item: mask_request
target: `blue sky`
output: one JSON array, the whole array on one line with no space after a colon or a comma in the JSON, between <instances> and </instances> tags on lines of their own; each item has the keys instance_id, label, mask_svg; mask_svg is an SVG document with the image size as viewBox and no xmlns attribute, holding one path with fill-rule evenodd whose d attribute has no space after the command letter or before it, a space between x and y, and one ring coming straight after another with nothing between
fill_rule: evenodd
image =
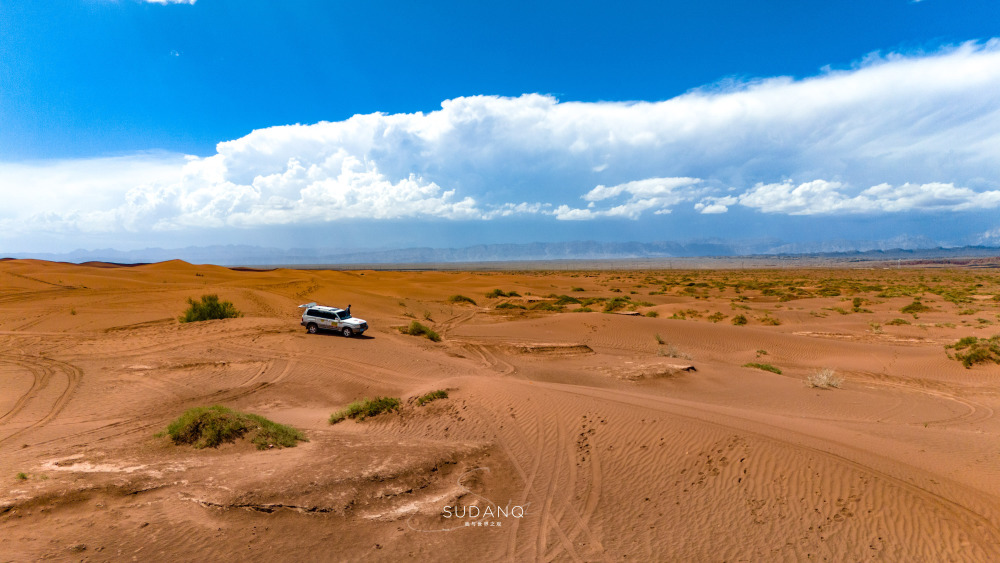
<instances>
[{"instance_id":1,"label":"blue sky","mask_svg":"<svg viewBox=\"0 0 1000 563\"><path fill-rule=\"evenodd\" d=\"M1000 242L1000 36L1000 6L995 1L741 2L336 2L73 0L42 2L0 1L0 252L244 243L291 247L377 247L573 240L655 240L779 238L788 242L921 236L954 244Z\"/></svg>"}]
</instances>

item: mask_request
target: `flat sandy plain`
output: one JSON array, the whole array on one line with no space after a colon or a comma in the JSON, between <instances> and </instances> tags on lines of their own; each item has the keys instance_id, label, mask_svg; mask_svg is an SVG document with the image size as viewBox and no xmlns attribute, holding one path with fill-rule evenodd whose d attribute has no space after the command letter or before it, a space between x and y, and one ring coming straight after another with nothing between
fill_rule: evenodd
<instances>
[{"instance_id":1,"label":"flat sandy plain","mask_svg":"<svg viewBox=\"0 0 1000 563\"><path fill-rule=\"evenodd\" d=\"M901 269L525 272L238 270L173 262L128 267L7 260L0 267L0 560L207 560L804 561L1000 561L1000 367L994 364L966 368L948 356L945 346L965 336L1000 333L1000 277L995 269ZM156 435L187 408L214 403L252 412L302 429L310 441L260 452L244 441L198 451ZM299 324L299 304L312 301L351 308L373 327L363 338L308 334ZM330 426L328 415L356 399L378 395L401 397L402 411ZM213 293L236 304L242 318L180 324L187 298ZM824 368L833 368L844 381L838 390L808 387L805 378ZM508 516L445 518L447 507L507 509ZM416 319L442 334L439 344L396 330ZM549 295L606 300L549 311L530 307L556 301ZM626 298L641 317L601 312L615 298ZM450 397L417 407L412 397L445 388ZM916 295L931 310L914 315L900 312ZM775 366L782 374L743 366L750 361ZM493 288L521 296L486 298ZM477 303L448 303L457 293Z\"/></svg>"}]
</instances>

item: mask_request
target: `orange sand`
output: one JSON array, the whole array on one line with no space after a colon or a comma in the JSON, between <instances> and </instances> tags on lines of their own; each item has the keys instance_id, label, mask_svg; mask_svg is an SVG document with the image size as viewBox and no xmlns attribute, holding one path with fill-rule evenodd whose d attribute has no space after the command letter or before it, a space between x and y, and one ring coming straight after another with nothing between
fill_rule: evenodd
<instances>
[{"instance_id":1,"label":"orange sand","mask_svg":"<svg viewBox=\"0 0 1000 563\"><path fill-rule=\"evenodd\" d=\"M947 356L944 345L969 335L998 333L998 274L972 270L668 272L416 272L244 271L174 262L128 267L13 260L0 263L0 560L206 560L802 561L1000 561L1000 472L999 365L964 367ZM257 451L244 441L199 451L154 435L189 407L219 403L301 428L311 440L294 448ZM636 309L659 317L588 313L495 309L502 301L527 306L549 294L647 301ZM363 338L305 334L297 305L311 301L346 307L373 327ZM377 394L403 398L403 412L330 426L329 414L358 398ZM870 286L917 285L968 289L960 303L923 292L931 311L915 317L898 312L913 296L883 296ZM243 318L179 324L187 299L214 292L245 313ZM781 279L804 289L800 299L781 301L774 291L711 284ZM521 507L524 517L444 518L445 507ZM828 366L845 379L841 389L810 389L804 378ZM441 333L442 342L400 334L395 328L416 319ZM445 388L451 397L419 407L409 398ZM522 297L486 299L493 288L518 292ZM841 295L822 297L818 288L841 282ZM781 374L741 366L750 361L775 365ZM448 303L453 294L469 295L478 305ZM750 323L735 327L730 320L742 312ZM866 301L853 312L855 295Z\"/></svg>"}]
</instances>

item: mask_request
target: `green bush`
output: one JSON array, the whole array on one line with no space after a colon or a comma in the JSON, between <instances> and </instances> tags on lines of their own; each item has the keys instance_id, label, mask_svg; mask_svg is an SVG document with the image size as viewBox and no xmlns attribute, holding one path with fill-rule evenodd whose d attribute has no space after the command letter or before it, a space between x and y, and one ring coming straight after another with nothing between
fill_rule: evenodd
<instances>
[{"instance_id":1,"label":"green bush","mask_svg":"<svg viewBox=\"0 0 1000 563\"><path fill-rule=\"evenodd\" d=\"M782 371L778 368L770 364L750 362L742 365L742 367L746 367L758 369L771 372L777 374L782 374Z\"/></svg>"},{"instance_id":2,"label":"green bush","mask_svg":"<svg viewBox=\"0 0 1000 563\"><path fill-rule=\"evenodd\" d=\"M747 316L740 314L742 315L737 315L732 318L732 324L736 326L742 326L748 324Z\"/></svg>"},{"instance_id":3,"label":"green bush","mask_svg":"<svg viewBox=\"0 0 1000 563\"><path fill-rule=\"evenodd\" d=\"M659 315L658 311L652 310L654 311L647 311L645 314L646 317L655 318L657 318Z\"/></svg>"},{"instance_id":4,"label":"green bush","mask_svg":"<svg viewBox=\"0 0 1000 563\"><path fill-rule=\"evenodd\" d=\"M409 326L401 329L401 333L416 336L424 336L434 342L439 342L441 339L440 335L428 327L414 320L410 324Z\"/></svg>"},{"instance_id":5,"label":"green bush","mask_svg":"<svg viewBox=\"0 0 1000 563\"><path fill-rule=\"evenodd\" d=\"M514 291L505 292L504 290L498 289L494 289L487 293L486 296L488 298L513 297L520 297L520 294Z\"/></svg>"},{"instance_id":6,"label":"green bush","mask_svg":"<svg viewBox=\"0 0 1000 563\"><path fill-rule=\"evenodd\" d=\"M190 409L168 425L167 433L175 444L190 444L197 448L216 447L225 442L232 442L247 434L258 449L266 449L270 446L294 447L298 441L307 441L303 434L294 428L276 423L256 414L243 413L218 405L208 407L198 407Z\"/></svg>"},{"instance_id":7,"label":"green bush","mask_svg":"<svg viewBox=\"0 0 1000 563\"><path fill-rule=\"evenodd\" d=\"M965 337L953 344L945 346L946 348L955 350L953 358L962 362L963 366L970 369L974 364L983 363L995 363L1000 364L1000 335L996 335L990 338Z\"/></svg>"},{"instance_id":8,"label":"green bush","mask_svg":"<svg viewBox=\"0 0 1000 563\"><path fill-rule=\"evenodd\" d=\"M623 297L616 297L606 302L603 311L607 313L614 312L624 308L631 305L630 299Z\"/></svg>"},{"instance_id":9,"label":"green bush","mask_svg":"<svg viewBox=\"0 0 1000 563\"><path fill-rule=\"evenodd\" d=\"M563 307L554 302L548 301L541 301L531 305L530 308L532 310L551 311L556 312L561 312L563 309Z\"/></svg>"},{"instance_id":10,"label":"green bush","mask_svg":"<svg viewBox=\"0 0 1000 563\"><path fill-rule=\"evenodd\" d=\"M887 322L884 324L896 326L899 325L908 325L912 324L908 321L904 319L900 318L895 318Z\"/></svg>"},{"instance_id":11,"label":"green bush","mask_svg":"<svg viewBox=\"0 0 1000 563\"><path fill-rule=\"evenodd\" d=\"M495 306L495 309L523 309L527 308L524 305L516 304L508 302L504 302Z\"/></svg>"},{"instance_id":12,"label":"green bush","mask_svg":"<svg viewBox=\"0 0 1000 563\"><path fill-rule=\"evenodd\" d=\"M348 418L362 421L369 417L375 416L384 412L391 412L399 410L400 402L399 398L383 397L377 397L373 399L364 399L353 402L345 408L332 414L329 419L329 424L336 424Z\"/></svg>"},{"instance_id":13,"label":"green bush","mask_svg":"<svg viewBox=\"0 0 1000 563\"><path fill-rule=\"evenodd\" d=\"M724 319L728 316L720 312L717 312L707 317L710 322L717 323Z\"/></svg>"},{"instance_id":14,"label":"green bush","mask_svg":"<svg viewBox=\"0 0 1000 563\"><path fill-rule=\"evenodd\" d=\"M462 295L453 295L448 298L448 303L469 303L476 306L476 302L472 299L466 296Z\"/></svg>"},{"instance_id":15,"label":"green bush","mask_svg":"<svg viewBox=\"0 0 1000 563\"><path fill-rule=\"evenodd\" d=\"M444 399L448 398L448 393L444 390L437 390L421 396L415 399L419 406L422 406L429 402L439 399Z\"/></svg>"},{"instance_id":16,"label":"green bush","mask_svg":"<svg viewBox=\"0 0 1000 563\"><path fill-rule=\"evenodd\" d=\"M900 311L907 314L915 314L928 311L932 309L925 305L918 299L914 299L914 300L911 304L904 306Z\"/></svg>"},{"instance_id":17,"label":"green bush","mask_svg":"<svg viewBox=\"0 0 1000 563\"><path fill-rule=\"evenodd\" d=\"M556 299L555 304L561 306L572 304L580 304L581 302L579 299L565 295L551 295L548 297Z\"/></svg>"},{"instance_id":18,"label":"green bush","mask_svg":"<svg viewBox=\"0 0 1000 563\"><path fill-rule=\"evenodd\" d=\"M200 302L196 302L191 297L187 300L190 306L179 319L182 323L203 321L208 320L233 318L243 316L234 306L230 301L224 301L220 302L217 295L212 294L210 295L203 295Z\"/></svg>"}]
</instances>

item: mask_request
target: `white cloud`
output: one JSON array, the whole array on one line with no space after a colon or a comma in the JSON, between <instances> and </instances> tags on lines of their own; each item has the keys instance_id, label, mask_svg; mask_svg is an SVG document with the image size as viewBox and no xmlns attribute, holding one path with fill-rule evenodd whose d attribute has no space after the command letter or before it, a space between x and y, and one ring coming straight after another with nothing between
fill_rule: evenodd
<instances>
[{"instance_id":1,"label":"white cloud","mask_svg":"<svg viewBox=\"0 0 1000 563\"><path fill-rule=\"evenodd\" d=\"M782 77L698 90L661 102L560 102L549 96L529 94L515 98L476 96L443 101L441 109L429 113L357 115L344 121L266 128L218 145L216 154L186 161L180 155L0 165L0 188L6 205L0 212L0 228L26 232L41 228L62 232L169 231L197 226L242 227L320 223L346 218L487 220L518 216L546 216L558 219L636 218L669 212L688 201L702 214L721 213L736 204L767 213L803 215L965 210L996 207L1000 174L1000 39L981 44L966 44L924 56L872 55L850 70L829 70L801 81Z\"/></svg>"},{"instance_id":2,"label":"white cloud","mask_svg":"<svg viewBox=\"0 0 1000 563\"><path fill-rule=\"evenodd\" d=\"M198 0L141 0L147 3L151 3L164 5L173 4L182 4L193 5Z\"/></svg>"},{"instance_id":3,"label":"white cloud","mask_svg":"<svg viewBox=\"0 0 1000 563\"><path fill-rule=\"evenodd\" d=\"M1000 207L1000 190L976 191L949 183L905 184L896 187L885 183L870 187L853 196L849 195L845 186L841 183L815 180L797 185L790 182L767 184L758 184L738 198L739 204L767 213L775 213L795 215L813 215L847 213L893 213L913 211L965 211ZM705 209L712 205L718 205L721 201L705 200L698 205L705 204ZM727 198L726 206L734 204L733 198Z\"/></svg>"},{"instance_id":4,"label":"white cloud","mask_svg":"<svg viewBox=\"0 0 1000 563\"><path fill-rule=\"evenodd\" d=\"M590 203L587 209L575 209L563 204L554 211L555 218L562 220L582 220L609 217L636 219L648 210L658 214L670 213L672 207L679 203L697 198L705 191L695 187L701 183L700 179L684 177L680 178L652 178L629 182L613 186L599 185L581 197ZM621 199L621 196L627 196L622 203L602 210L596 210L595 202L602 202L611 199Z\"/></svg>"}]
</instances>

